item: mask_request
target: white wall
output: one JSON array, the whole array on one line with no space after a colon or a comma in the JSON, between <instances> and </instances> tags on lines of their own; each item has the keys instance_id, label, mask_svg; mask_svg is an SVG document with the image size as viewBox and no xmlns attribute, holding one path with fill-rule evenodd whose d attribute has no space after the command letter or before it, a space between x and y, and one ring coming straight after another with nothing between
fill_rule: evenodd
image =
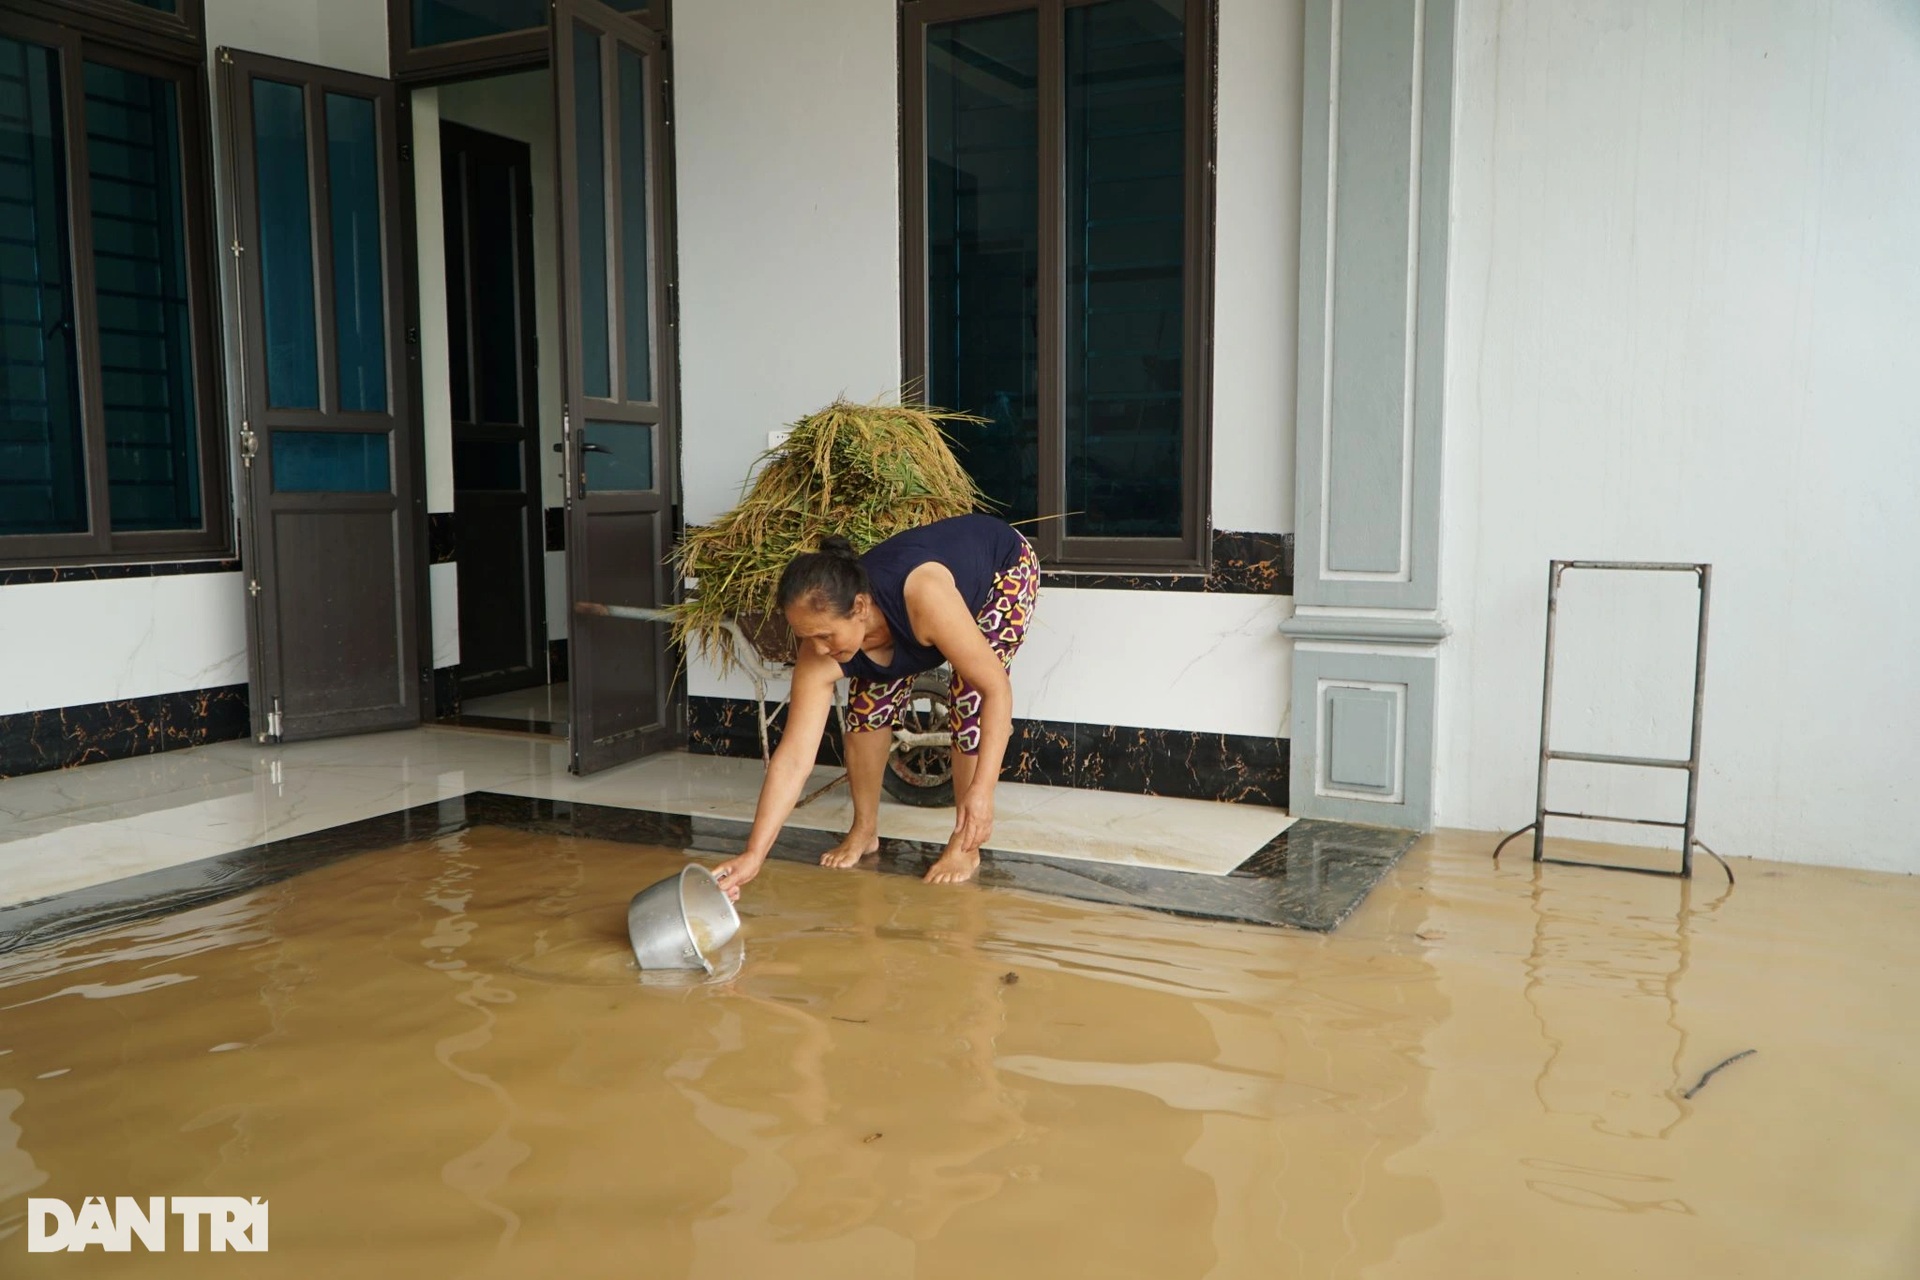
<instances>
[{"instance_id":1,"label":"white wall","mask_svg":"<svg viewBox=\"0 0 1920 1280\"><path fill-rule=\"evenodd\" d=\"M685 518L693 524L711 519L735 503L752 459L766 447L767 432L842 395L864 400L895 391L900 381L896 23L895 0L704 0L675 9L674 70Z\"/></svg>"},{"instance_id":2,"label":"white wall","mask_svg":"<svg viewBox=\"0 0 1920 1280\"><path fill-rule=\"evenodd\" d=\"M1913 550L1920 542L1920 401L1913 392L1920 313L1920 14L1907 0L1640 0L1521 6L1461 0L1449 303L1443 604L1455 636L1443 651L1437 821L1470 829L1519 826L1532 812L1546 562L1551 557L1705 560L1715 565L1700 807L1702 837L1722 853L1920 871L1913 778L1920 773L1920 676L1911 655L1920 624ZM1686 645L1684 598L1617 586L1613 611L1584 605L1582 671L1557 691L1556 747L1626 750L1685 740L1685 725L1644 708L1685 700L1686 683L1656 661L1657 643ZM1631 813L1673 796L1619 776L1567 791Z\"/></svg>"},{"instance_id":3,"label":"white wall","mask_svg":"<svg viewBox=\"0 0 1920 1280\"><path fill-rule=\"evenodd\" d=\"M1213 429L1213 524L1224 531L1292 532L1297 338L1303 0L1219 0L1219 47L1217 83Z\"/></svg>"},{"instance_id":4,"label":"white wall","mask_svg":"<svg viewBox=\"0 0 1920 1280\"><path fill-rule=\"evenodd\" d=\"M773 0L714 0L675 11L676 127L686 512L693 523L731 507L770 430L844 393L863 399L894 388L901 376L896 9L891 0L822 0L802 8ZM1300 0L1222 0L1215 385L1215 526L1280 533L1290 529L1300 72ZM1286 732L1290 655L1276 629L1291 601L1270 597L1046 589L1015 673L1017 712L1021 717L1273 736ZM748 695L751 685L696 664L689 685L695 695Z\"/></svg>"},{"instance_id":5,"label":"white wall","mask_svg":"<svg viewBox=\"0 0 1920 1280\"><path fill-rule=\"evenodd\" d=\"M245 683L247 676L242 574L209 573L129 579L6 586L0 593L0 715Z\"/></svg>"},{"instance_id":6,"label":"white wall","mask_svg":"<svg viewBox=\"0 0 1920 1280\"><path fill-rule=\"evenodd\" d=\"M204 0L206 39L210 50L224 46L383 78L390 74L386 0L214 0Z\"/></svg>"}]
</instances>

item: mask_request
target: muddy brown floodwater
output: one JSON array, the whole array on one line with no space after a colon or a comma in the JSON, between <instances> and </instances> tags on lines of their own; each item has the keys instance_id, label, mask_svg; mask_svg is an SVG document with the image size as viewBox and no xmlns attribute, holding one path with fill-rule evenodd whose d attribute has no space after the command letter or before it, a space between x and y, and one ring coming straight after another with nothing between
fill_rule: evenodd
<instances>
[{"instance_id":1,"label":"muddy brown floodwater","mask_svg":"<svg viewBox=\"0 0 1920 1280\"><path fill-rule=\"evenodd\" d=\"M623 935L628 896L684 864L678 853L485 829L348 860L209 907L0 958L0 1275L875 1278L1249 1277L1915 1277L1920 1260L1920 879L1747 863L1731 895L1709 866L1694 884L1512 861L1494 869L1479 837L1424 840L1339 933L1324 937L772 861L744 897L745 926L711 979L638 980ZM271 1201L269 1253L156 1255L27 1254L28 1196L238 1195ZM1685 1097L1710 1067L1747 1048L1757 1050Z\"/></svg>"}]
</instances>

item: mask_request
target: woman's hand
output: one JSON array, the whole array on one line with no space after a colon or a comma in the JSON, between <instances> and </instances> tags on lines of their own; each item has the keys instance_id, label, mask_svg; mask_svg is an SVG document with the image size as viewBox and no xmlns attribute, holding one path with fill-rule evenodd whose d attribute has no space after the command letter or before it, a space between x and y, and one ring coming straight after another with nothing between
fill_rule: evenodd
<instances>
[{"instance_id":1,"label":"woman's hand","mask_svg":"<svg viewBox=\"0 0 1920 1280\"><path fill-rule=\"evenodd\" d=\"M716 867L713 873L730 900L737 901L742 888L756 877L765 860L765 855L743 854Z\"/></svg>"},{"instance_id":2,"label":"woman's hand","mask_svg":"<svg viewBox=\"0 0 1920 1280\"><path fill-rule=\"evenodd\" d=\"M984 846L992 833L994 817L994 800L992 783L983 786L978 784L956 800L956 825L949 847L958 846L969 851L977 851Z\"/></svg>"}]
</instances>

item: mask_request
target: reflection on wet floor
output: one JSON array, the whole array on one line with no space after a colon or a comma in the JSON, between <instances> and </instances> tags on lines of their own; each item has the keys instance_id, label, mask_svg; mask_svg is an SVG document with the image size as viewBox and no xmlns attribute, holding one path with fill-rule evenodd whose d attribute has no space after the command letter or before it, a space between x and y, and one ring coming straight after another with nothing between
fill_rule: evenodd
<instances>
[{"instance_id":1,"label":"reflection on wet floor","mask_svg":"<svg viewBox=\"0 0 1920 1280\"><path fill-rule=\"evenodd\" d=\"M338 863L212 906L8 956L0 964L0 1252L64 1274L125 1273L116 1257L24 1258L26 1196L233 1194L271 1199L272 1251L245 1260L245 1274L1056 1277L1661 1276L1897 1277L1920 1270L1920 1179L1910 1155L1920 1117L1918 880L1746 863L1738 890L1522 863L1492 868L1479 841L1423 841L1338 934L1321 936L771 862L744 901L745 928L715 974L641 980L626 947L624 909L631 892L683 866L681 854L484 828ZM141 1274L203 1275L219 1260L180 1253L138 1258ZM1707 1068L1745 1048L1758 1050L1685 1099Z\"/></svg>"}]
</instances>

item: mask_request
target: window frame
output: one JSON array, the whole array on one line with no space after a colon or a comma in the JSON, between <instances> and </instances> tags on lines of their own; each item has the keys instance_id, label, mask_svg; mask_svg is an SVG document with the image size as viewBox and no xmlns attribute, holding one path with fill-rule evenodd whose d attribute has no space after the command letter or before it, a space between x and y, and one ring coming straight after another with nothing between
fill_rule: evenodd
<instances>
[{"instance_id":1,"label":"window frame","mask_svg":"<svg viewBox=\"0 0 1920 1280\"><path fill-rule=\"evenodd\" d=\"M413 0L387 0L391 78L401 86L421 86L512 71L547 67L551 56L548 21L523 30L436 45L415 46L413 36ZM670 0L652 0L645 12L625 15L666 37L670 29ZM97 3L113 3L117 0L93 0Z\"/></svg>"},{"instance_id":2,"label":"window frame","mask_svg":"<svg viewBox=\"0 0 1920 1280\"><path fill-rule=\"evenodd\" d=\"M40 19L41 23L69 28L106 43L117 43L132 52L158 52L162 57L199 62L205 75L204 0L177 0L179 13L167 14L130 0L0 0L0 16L10 12Z\"/></svg>"},{"instance_id":3,"label":"window frame","mask_svg":"<svg viewBox=\"0 0 1920 1280\"><path fill-rule=\"evenodd\" d=\"M47 21L50 6L10 0L0 4L0 35L56 50L59 59L72 304L89 528L77 533L0 535L0 569L232 558L234 545L216 245L213 215L210 109L205 61L199 46L200 0L180 0L183 13L190 11L194 44L178 38L186 22L118 0L74 0L74 12L59 11L62 21ZM94 257L90 172L87 165L84 66L90 62L173 82L178 104L189 332L194 352L191 370L200 489L200 523L196 528L113 532Z\"/></svg>"},{"instance_id":4,"label":"window frame","mask_svg":"<svg viewBox=\"0 0 1920 1280\"><path fill-rule=\"evenodd\" d=\"M1038 506L1042 513L1063 512L1066 504L1066 186L1065 13L1103 0L900 0L900 166L903 369L905 385L924 389L929 367L926 63L928 28L942 23L1035 10L1039 27L1038 140L1038 318L1036 391L1038 406ZM1217 78L1217 12L1215 0L1183 0L1185 58L1183 252L1182 462L1183 466L1181 534L1167 539L1069 536L1064 519L1044 518L1024 530L1044 563L1054 570L1204 572L1210 567L1216 82Z\"/></svg>"}]
</instances>

